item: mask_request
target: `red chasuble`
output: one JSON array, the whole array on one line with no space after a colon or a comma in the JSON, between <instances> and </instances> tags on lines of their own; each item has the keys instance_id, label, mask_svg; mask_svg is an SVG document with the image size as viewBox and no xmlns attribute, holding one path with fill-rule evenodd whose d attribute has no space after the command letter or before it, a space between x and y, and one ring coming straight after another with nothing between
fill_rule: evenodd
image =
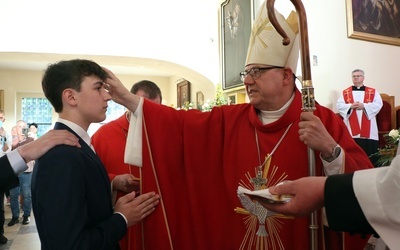
<instances>
[{"instance_id":1,"label":"red chasuble","mask_svg":"<svg viewBox=\"0 0 400 250\"><path fill-rule=\"evenodd\" d=\"M301 109L301 95L297 90L293 102L284 115L277 121L263 126L254 107L249 104L244 104L216 107L211 112L185 111L178 111L170 107L154 104L145 100L143 111L144 116L143 145L142 192L157 191L163 199L155 212L145 219L143 225L144 249L177 249L181 250L194 249L256 249L256 244L264 249L309 249L309 218L294 219L278 218L268 219L266 224L268 236L258 238L255 234L259 226L252 216L235 212L235 208L243 208L237 196L238 183L250 183L247 176L255 177L255 168L260 165L259 150L263 161L266 154L270 153L282 136L289 125L293 124L272 157L271 164L277 170L270 181L286 174L288 180L308 176L307 146L299 140L298 126ZM343 122L331 110L318 105L315 113L322 120L328 131L341 146L345 152L345 172L352 172L359 169L372 168L371 163L363 151L354 141ZM323 175L322 163L316 150L316 175ZM259 138L257 144L255 132ZM276 232L270 231L272 227Z\"/></svg>"},{"instance_id":2,"label":"red chasuble","mask_svg":"<svg viewBox=\"0 0 400 250\"><path fill-rule=\"evenodd\" d=\"M126 143L126 138L128 131L129 124L125 114L118 118L100 127L92 137L91 142L105 167L111 181L115 178L116 175L126 174L131 172L134 176L139 177L139 168L124 163L124 151ZM127 233L119 243L121 250L134 249L142 249L141 234L140 225L135 225L128 228ZM118 192L117 197L118 198L126 194L122 192Z\"/></svg>"}]
</instances>

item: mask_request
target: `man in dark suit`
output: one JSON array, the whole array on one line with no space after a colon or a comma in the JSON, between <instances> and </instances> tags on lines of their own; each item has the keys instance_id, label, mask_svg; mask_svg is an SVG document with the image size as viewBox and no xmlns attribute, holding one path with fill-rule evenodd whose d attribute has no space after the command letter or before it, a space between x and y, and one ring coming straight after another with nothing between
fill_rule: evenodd
<instances>
[{"instance_id":1,"label":"man in dark suit","mask_svg":"<svg viewBox=\"0 0 400 250\"><path fill-rule=\"evenodd\" d=\"M77 136L82 147L77 148L60 145L55 147L36 161L32 179L33 210L39 235L43 249L119 249L118 242L124 235L128 227L135 224L153 212L159 201L159 196L152 192L135 197L135 191L120 198L113 209L111 202L111 185L104 167L99 158L91 147L90 140L87 130L91 122L100 122L104 120L108 102L111 98L110 94L104 87L104 83L108 76L106 72L97 64L91 61L77 59L68 61L61 61L48 67L42 79L42 87L45 95L59 115L58 121L55 125L54 130L67 129Z\"/></svg>"},{"instance_id":2,"label":"man in dark suit","mask_svg":"<svg viewBox=\"0 0 400 250\"><path fill-rule=\"evenodd\" d=\"M18 180L10 162L6 154L0 158L0 191L3 192L18 185Z\"/></svg>"},{"instance_id":3,"label":"man in dark suit","mask_svg":"<svg viewBox=\"0 0 400 250\"><path fill-rule=\"evenodd\" d=\"M0 192L5 191L18 185L18 181L17 174L21 173L27 169L26 163L32 160L34 160L40 157L45 153L56 145L63 144L71 146L75 146L80 147L77 137L71 133L65 130L51 130L32 143L20 147L16 150L12 151L4 156L0 157Z\"/></svg>"},{"instance_id":4,"label":"man in dark suit","mask_svg":"<svg viewBox=\"0 0 400 250\"><path fill-rule=\"evenodd\" d=\"M47 133L35 142L31 144L27 144L0 157L0 197L4 199L4 192L18 185L18 174L26 170L28 167L26 163L30 161L38 158L54 146L63 143L67 145L80 147L78 140L73 134L65 130L61 130L57 131L53 130ZM1 211L0 218L0 229L3 229L5 219L4 214L4 206L3 202L0 202L0 207ZM8 240L4 235L4 230L0 230L0 245L6 244Z\"/></svg>"}]
</instances>

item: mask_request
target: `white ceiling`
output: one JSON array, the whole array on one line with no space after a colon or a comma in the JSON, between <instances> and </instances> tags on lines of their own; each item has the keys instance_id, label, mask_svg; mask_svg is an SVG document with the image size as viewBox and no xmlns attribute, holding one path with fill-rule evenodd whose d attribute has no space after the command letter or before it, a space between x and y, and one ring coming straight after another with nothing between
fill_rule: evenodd
<instances>
[{"instance_id":1,"label":"white ceiling","mask_svg":"<svg viewBox=\"0 0 400 250\"><path fill-rule=\"evenodd\" d=\"M153 60L154 69L151 65L152 63L147 67L144 66L143 60L140 60L143 65L137 65L133 63L126 63L131 65L120 65L124 60L119 57L108 56L106 61L104 58L91 55L73 55L34 53L11 53L0 53L0 69L19 70L29 70L40 71L45 69L49 64L60 60L78 58L91 59L108 68L117 74L138 75L145 75L166 77L170 77L174 75L171 71L163 71L156 66L160 64L157 60Z\"/></svg>"},{"instance_id":2,"label":"white ceiling","mask_svg":"<svg viewBox=\"0 0 400 250\"><path fill-rule=\"evenodd\" d=\"M0 68L15 69L45 69L48 64L66 58L73 58L81 55L89 59L94 58L101 64L120 74L132 74L166 76L177 75L175 68L180 72L184 69L188 69L204 76L215 83L219 80L218 15L219 0L171 0L167 1L159 0L134 1L130 0L109 1L103 0L72 0L63 2L51 0L0 0L0 31L2 35L0 42Z\"/></svg>"},{"instance_id":3,"label":"white ceiling","mask_svg":"<svg viewBox=\"0 0 400 250\"><path fill-rule=\"evenodd\" d=\"M73 0L65 1L43 0L0 0L0 68L17 69L45 69L48 64L67 58L71 59L81 57L94 60L100 64L109 68L119 74L132 74L166 76L176 75L186 78L184 74L194 74L213 83L220 83L219 42L219 9L224 0L120 0L116 1L102 0ZM253 0L256 10L264 0ZM278 1L277 5L281 4L286 8L292 4L284 1Z\"/></svg>"},{"instance_id":4,"label":"white ceiling","mask_svg":"<svg viewBox=\"0 0 400 250\"><path fill-rule=\"evenodd\" d=\"M13 61L5 60L0 61L0 69L25 70L41 70L45 69L49 62L38 62L28 58L26 60L18 62ZM146 75L157 76L167 76L165 77L172 76L171 72L167 72L154 69L147 69L138 67L134 67L109 65L108 67L114 72L120 74Z\"/></svg>"}]
</instances>

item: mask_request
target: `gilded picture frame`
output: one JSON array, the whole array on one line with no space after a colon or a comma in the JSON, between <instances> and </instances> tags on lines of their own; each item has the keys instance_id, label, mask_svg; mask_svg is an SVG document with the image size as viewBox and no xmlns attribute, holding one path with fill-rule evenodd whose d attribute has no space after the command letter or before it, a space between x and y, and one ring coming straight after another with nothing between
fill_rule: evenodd
<instances>
[{"instance_id":1,"label":"gilded picture frame","mask_svg":"<svg viewBox=\"0 0 400 250\"><path fill-rule=\"evenodd\" d=\"M190 82L186 80L183 80L177 84L177 107L179 108L185 106L186 102L190 103Z\"/></svg>"},{"instance_id":2,"label":"gilded picture frame","mask_svg":"<svg viewBox=\"0 0 400 250\"><path fill-rule=\"evenodd\" d=\"M400 14L394 10L400 7L400 0L371 1L363 0L346 0L347 24L348 37L351 38L374 42L399 46L400 44Z\"/></svg>"}]
</instances>

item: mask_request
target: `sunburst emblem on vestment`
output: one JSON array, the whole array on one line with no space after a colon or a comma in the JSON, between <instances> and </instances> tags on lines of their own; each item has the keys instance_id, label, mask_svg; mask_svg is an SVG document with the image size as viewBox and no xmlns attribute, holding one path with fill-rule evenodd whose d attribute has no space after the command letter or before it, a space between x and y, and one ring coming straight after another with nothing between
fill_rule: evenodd
<instances>
[{"instance_id":1,"label":"sunburst emblem on vestment","mask_svg":"<svg viewBox=\"0 0 400 250\"><path fill-rule=\"evenodd\" d=\"M257 202L251 200L246 194L238 194L239 199L244 208L238 207L234 210L238 213L245 215L244 219L244 223L247 229L241 245L239 249L254 249L258 250L267 249L283 249L283 245L279 235L280 230L283 225L282 219L293 218L269 211ZM287 178L287 176L284 172L281 176L276 176L278 167L274 166L270 169L271 156L267 155L264 166L256 167L255 170L255 177L251 177L249 171L246 175L246 181L241 180L239 185L250 190L258 190L265 189L271 186L273 186L281 182Z\"/></svg>"}]
</instances>

